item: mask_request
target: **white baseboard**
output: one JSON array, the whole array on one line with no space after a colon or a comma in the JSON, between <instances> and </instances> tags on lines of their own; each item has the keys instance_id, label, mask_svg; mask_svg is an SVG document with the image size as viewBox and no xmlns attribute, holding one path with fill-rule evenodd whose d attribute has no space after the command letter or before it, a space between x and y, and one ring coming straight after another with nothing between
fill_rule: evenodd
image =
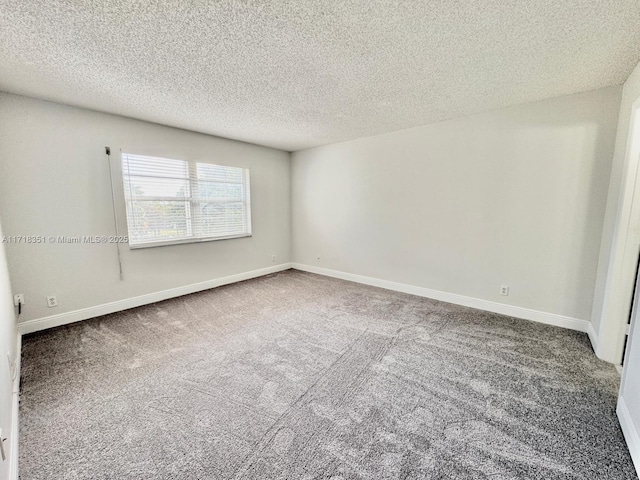
<instances>
[{"instance_id":1,"label":"white baseboard","mask_svg":"<svg viewBox=\"0 0 640 480\"><path fill-rule=\"evenodd\" d=\"M197 283L134 297L86 308L17 323L20 334L26 334L87 319L169 299L209 289L290 269L291 263L281 264Z\"/></svg>"},{"instance_id":2,"label":"white baseboard","mask_svg":"<svg viewBox=\"0 0 640 480\"><path fill-rule=\"evenodd\" d=\"M406 284L338 271L294 262L290 266L295 269L382 288L429 298L500 314L565 328L586 333L591 325L589 321L551 313L510 305L485 300Z\"/></svg>"},{"instance_id":3,"label":"white baseboard","mask_svg":"<svg viewBox=\"0 0 640 480\"><path fill-rule=\"evenodd\" d=\"M19 399L21 356L21 350L22 338L19 332L16 336L16 368L15 377L13 381L12 410L12 418L9 460L9 479L14 480L19 480L18 467L19 430Z\"/></svg>"},{"instance_id":4,"label":"white baseboard","mask_svg":"<svg viewBox=\"0 0 640 480\"><path fill-rule=\"evenodd\" d=\"M632 420L631 416L623 396L618 397L617 413L620 424L637 473L640 477L640 436L638 431Z\"/></svg>"}]
</instances>

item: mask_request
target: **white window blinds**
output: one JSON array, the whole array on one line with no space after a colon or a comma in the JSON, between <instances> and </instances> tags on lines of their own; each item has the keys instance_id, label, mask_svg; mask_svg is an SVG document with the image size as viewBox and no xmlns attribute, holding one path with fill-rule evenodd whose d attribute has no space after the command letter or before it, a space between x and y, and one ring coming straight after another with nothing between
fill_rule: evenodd
<instances>
[{"instance_id":1,"label":"white window blinds","mask_svg":"<svg viewBox=\"0 0 640 480\"><path fill-rule=\"evenodd\" d=\"M233 167L122 153L122 170L130 247L135 248L251 236L250 192L249 169Z\"/></svg>"}]
</instances>

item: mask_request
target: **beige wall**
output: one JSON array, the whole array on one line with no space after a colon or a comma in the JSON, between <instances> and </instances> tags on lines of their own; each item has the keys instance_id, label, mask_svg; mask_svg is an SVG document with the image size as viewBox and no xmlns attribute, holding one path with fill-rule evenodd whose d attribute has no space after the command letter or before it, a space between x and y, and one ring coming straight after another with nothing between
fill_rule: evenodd
<instances>
[{"instance_id":1,"label":"beige wall","mask_svg":"<svg viewBox=\"0 0 640 480\"><path fill-rule=\"evenodd\" d=\"M621 90L618 86L401 131L297 152L292 157L292 194L293 258L295 262L467 296L589 321L590 317ZM498 294L500 284L510 285L511 293L507 298Z\"/></svg>"},{"instance_id":2,"label":"beige wall","mask_svg":"<svg viewBox=\"0 0 640 480\"><path fill-rule=\"evenodd\" d=\"M286 152L14 95L0 93L0 204L5 235L108 235L114 232L109 173L104 147L111 146L116 174L119 221L124 232L126 223L121 180L118 174L120 149L133 153L212 161L221 164L250 168L253 223L253 237L247 238L134 250L122 245L124 281L119 279L115 245L7 244L7 252L14 293L24 293L26 306L21 321L48 316L272 266L272 255L276 255L276 264L290 262L290 158ZM46 300L47 295L57 295L59 307L47 308Z\"/></svg>"}]
</instances>

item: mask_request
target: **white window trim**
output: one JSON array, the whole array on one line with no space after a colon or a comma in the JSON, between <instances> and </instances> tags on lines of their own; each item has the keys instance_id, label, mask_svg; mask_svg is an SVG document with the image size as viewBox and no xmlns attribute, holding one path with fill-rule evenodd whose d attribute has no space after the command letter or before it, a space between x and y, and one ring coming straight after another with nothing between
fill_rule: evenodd
<instances>
[{"instance_id":1,"label":"white window trim","mask_svg":"<svg viewBox=\"0 0 640 480\"><path fill-rule=\"evenodd\" d=\"M146 248L174 245L198 243L210 242L215 241L242 238L253 237L252 233L220 237L198 238L189 238L172 240L151 242L143 243L129 244L129 249L132 250Z\"/></svg>"}]
</instances>

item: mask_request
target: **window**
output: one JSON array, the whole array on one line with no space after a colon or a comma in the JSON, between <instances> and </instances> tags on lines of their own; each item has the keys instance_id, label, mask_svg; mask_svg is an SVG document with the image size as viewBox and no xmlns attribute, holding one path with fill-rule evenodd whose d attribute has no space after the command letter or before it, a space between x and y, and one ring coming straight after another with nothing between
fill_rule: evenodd
<instances>
[{"instance_id":1,"label":"window","mask_svg":"<svg viewBox=\"0 0 640 480\"><path fill-rule=\"evenodd\" d=\"M251 236L249 169L128 154L122 153L122 168L130 248L137 248Z\"/></svg>"}]
</instances>

